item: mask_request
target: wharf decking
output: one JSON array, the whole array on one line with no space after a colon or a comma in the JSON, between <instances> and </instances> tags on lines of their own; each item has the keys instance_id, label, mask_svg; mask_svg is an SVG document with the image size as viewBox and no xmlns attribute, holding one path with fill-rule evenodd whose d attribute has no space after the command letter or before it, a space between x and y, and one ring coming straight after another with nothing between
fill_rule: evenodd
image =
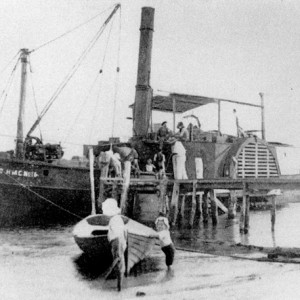
<instances>
[{"instance_id":1,"label":"wharf decking","mask_svg":"<svg viewBox=\"0 0 300 300\"><path fill-rule=\"evenodd\" d=\"M200 190L211 189L220 189L237 190L241 190L245 188L253 190L270 190L274 189L291 190L300 190L300 178L289 178L276 177L272 178L263 178L255 179L251 178L235 179L196 179L192 180L166 179L133 178L130 179L130 187L136 187L134 188L144 187L142 188L156 187L164 181L168 185L174 185L175 182L186 189L191 188L192 191L194 185L196 185L196 188ZM107 185L114 185L112 184L122 185L123 181L123 178L113 178L108 177L100 179Z\"/></svg>"}]
</instances>

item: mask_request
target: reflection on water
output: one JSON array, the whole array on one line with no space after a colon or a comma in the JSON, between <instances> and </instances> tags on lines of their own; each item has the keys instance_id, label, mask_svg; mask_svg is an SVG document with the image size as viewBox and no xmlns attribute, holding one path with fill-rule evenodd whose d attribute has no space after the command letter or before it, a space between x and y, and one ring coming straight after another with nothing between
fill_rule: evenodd
<instances>
[{"instance_id":1,"label":"reflection on water","mask_svg":"<svg viewBox=\"0 0 300 300\"><path fill-rule=\"evenodd\" d=\"M257 211L250 211L250 226L248 234L243 234L239 232L239 219L229 220L224 216L219 218L219 223L215 228L210 224L204 226L200 221L198 229L174 231L174 236L177 243L181 246L198 247L200 241L206 241L208 245L205 249L209 249L209 242L217 242L240 243L247 245L252 245L268 247L300 247L300 218L300 203L290 203L277 209L276 216L275 230L271 231L271 216L269 210Z\"/></svg>"}]
</instances>

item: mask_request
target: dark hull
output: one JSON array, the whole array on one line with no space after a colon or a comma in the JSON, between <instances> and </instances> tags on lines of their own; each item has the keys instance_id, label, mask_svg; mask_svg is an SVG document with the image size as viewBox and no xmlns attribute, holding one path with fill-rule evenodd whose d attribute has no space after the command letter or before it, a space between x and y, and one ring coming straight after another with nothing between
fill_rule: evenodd
<instances>
[{"instance_id":1,"label":"dark hull","mask_svg":"<svg viewBox=\"0 0 300 300\"><path fill-rule=\"evenodd\" d=\"M91 213L91 202L89 172L89 168L78 168L57 166L45 163L35 162L26 162L14 160L8 160L0 159L0 227L13 225L24 226L40 226L52 224L61 224L77 222L81 218L83 218ZM97 171L95 178L99 178Z\"/></svg>"}]
</instances>

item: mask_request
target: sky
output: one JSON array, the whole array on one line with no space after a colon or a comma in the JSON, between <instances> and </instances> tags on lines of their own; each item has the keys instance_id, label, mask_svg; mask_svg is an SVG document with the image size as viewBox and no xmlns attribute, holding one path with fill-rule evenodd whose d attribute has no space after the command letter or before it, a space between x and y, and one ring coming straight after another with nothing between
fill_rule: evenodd
<instances>
[{"instance_id":1,"label":"sky","mask_svg":"<svg viewBox=\"0 0 300 300\"><path fill-rule=\"evenodd\" d=\"M298 116L300 109L300 1L282 1L194 0L156 0L125 0L121 2L121 16L117 13L66 88L48 111L40 126L44 141L53 143L62 142L67 158L82 154L82 145L104 140L113 135L125 140L132 134L132 122L126 118L133 115L128 106L134 102L138 57L139 33L141 8L146 5L155 8L151 79L151 85L155 93L173 92L206 96L260 104L259 92L264 93L265 106L266 140L291 144L294 148L278 148L278 154L288 167L299 174L300 168L300 137L299 133L300 123ZM66 1L50 0L1 0L0 5L1 16L0 21L1 47L0 74L0 92L4 90L15 61L11 60L21 48L35 49L103 12L99 17L62 38L32 52L30 58L32 72L28 76L28 82L25 118L25 131L29 129L37 117L36 108L40 112L94 35L100 28L116 2L102 0L70 0ZM0 99L0 150L14 149L18 108L20 79L18 69L6 100ZM237 110L241 126L246 130L260 129L260 109L224 103L222 107L221 132L232 134L236 132L233 109ZM217 129L217 107L213 104L192 112L199 117L204 130ZM154 115L154 122L169 121L172 125L170 116ZM119 74L115 71L117 66L121 67ZM33 134L40 135L38 129Z\"/></svg>"}]
</instances>

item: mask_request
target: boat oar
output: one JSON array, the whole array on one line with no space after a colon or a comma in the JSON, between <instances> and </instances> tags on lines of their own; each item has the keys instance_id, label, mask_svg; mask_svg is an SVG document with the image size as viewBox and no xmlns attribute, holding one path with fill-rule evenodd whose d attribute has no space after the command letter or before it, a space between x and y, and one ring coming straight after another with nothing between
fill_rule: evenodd
<instances>
[{"instance_id":1,"label":"boat oar","mask_svg":"<svg viewBox=\"0 0 300 300\"><path fill-rule=\"evenodd\" d=\"M127 232L127 247L124 254L125 256L125 275L127 278L128 274L128 264L129 260L128 262L129 258L129 235Z\"/></svg>"},{"instance_id":2,"label":"boat oar","mask_svg":"<svg viewBox=\"0 0 300 300\"><path fill-rule=\"evenodd\" d=\"M106 281L111 274L114 269L120 260L120 258L116 258L113 262L109 269L108 270L105 274L105 279Z\"/></svg>"}]
</instances>

